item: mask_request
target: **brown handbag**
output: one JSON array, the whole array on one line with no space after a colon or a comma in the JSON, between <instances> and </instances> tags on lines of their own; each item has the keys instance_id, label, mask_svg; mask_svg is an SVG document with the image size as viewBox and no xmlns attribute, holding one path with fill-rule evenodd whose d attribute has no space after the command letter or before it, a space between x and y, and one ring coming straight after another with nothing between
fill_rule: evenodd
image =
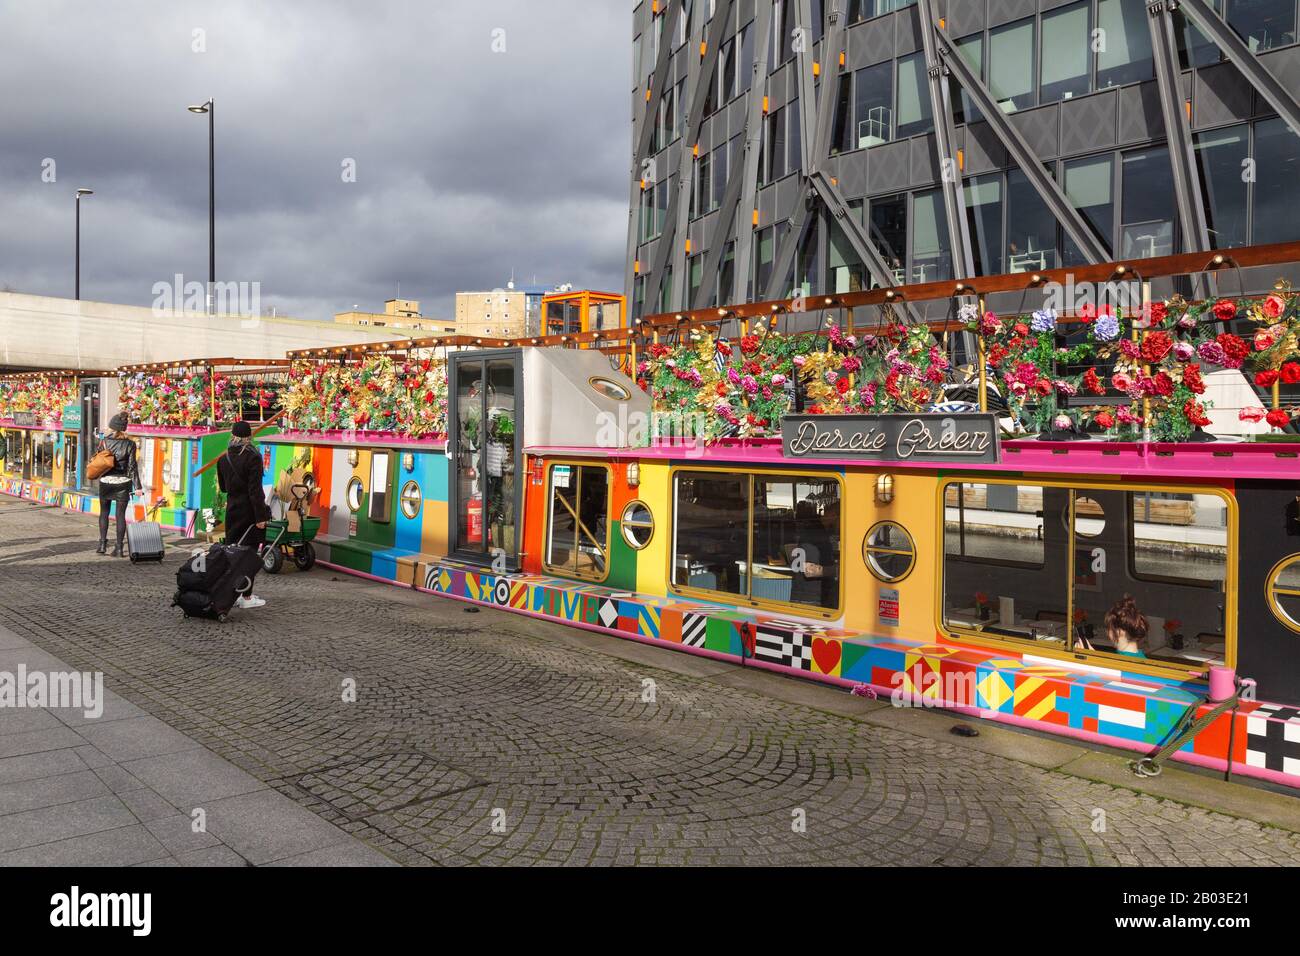
<instances>
[{"instance_id":1,"label":"brown handbag","mask_svg":"<svg viewBox=\"0 0 1300 956\"><path fill-rule=\"evenodd\" d=\"M116 459L112 452L102 443L100 448L88 463L86 469L86 476L88 480L96 480L114 468L116 464Z\"/></svg>"}]
</instances>

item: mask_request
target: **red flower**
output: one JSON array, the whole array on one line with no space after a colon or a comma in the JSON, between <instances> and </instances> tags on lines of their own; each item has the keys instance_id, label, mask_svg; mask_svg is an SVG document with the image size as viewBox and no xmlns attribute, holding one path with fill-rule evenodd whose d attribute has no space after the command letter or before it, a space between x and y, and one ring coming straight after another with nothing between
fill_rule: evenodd
<instances>
[{"instance_id":1,"label":"red flower","mask_svg":"<svg viewBox=\"0 0 1300 956\"><path fill-rule=\"evenodd\" d=\"M823 414L823 408L818 404L813 404L807 408L807 413L812 414Z\"/></svg>"},{"instance_id":2,"label":"red flower","mask_svg":"<svg viewBox=\"0 0 1300 956\"><path fill-rule=\"evenodd\" d=\"M1143 340L1141 348L1142 359L1150 363L1158 363L1169 353L1173 346L1173 342L1170 336L1162 331L1154 331L1147 334Z\"/></svg>"},{"instance_id":3,"label":"red flower","mask_svg":"<svg viewBox=\"0 0 1300 956\"><path fill-rule=\"evenodd\" d=\"M1263 314L1270 319L1275 319L1281 316L1285 309L1285 302L1280 295L1270 295L1265 298L1261 307Z\"/></svg>"},{"instance_id":4,"label":"red flower","mask_svg":"<svg viewBox=\"0 0 1300 956\"><path fill-rule=\"evenodd\" d=\"M1237 306L1232 300L1224 298L1217 301L1213 307L1213 313L1218 320L1226 322L1234 318L1237 313Z\"/></svg>"},{"instance_id":5,"label":"red flower","mask_svg":"<svg viewBox=\"0 0 1300 956\"><path fill-rule=\"evenodd\" d=\"M848 393L851 386L847 376L841 376L836 382L836 388L838 393L842 396Z\"/></svg>"},{"instance_id":6,"label":"red flower","mask_svg":"<svg viewBox=\"0 0 1300 956\"><path fill-rule=\"evenodd\" d=\"M1149 306L1151 322L1158 324L1164 322L1168 313L1168 308L1165 302L1152 302Z\"/></svg>"},{"instance_id":7,"label":"red flower","mask_svg":"<svg viewBox=\"0 0 1300 956\"><path fill-rule=\"evenodd\" d=\"M1085 373L1083 379L1083 386L1085 390L1092 394L1099 395L1105 394L1106 388L1101 382L1095 369L1090 367Z\"/></svg>"},{"instance_id":8,"label":"red flower","mask_svg":"<svg viewBox=\"0 0 1300 956\"><path fill-rule=\"evenodd\" d=\"M762 342L757 335L746 335L741 338L741 351L746 354L751 354L758 351Z\"/></svg>"},{"instance_id":9,"label":"red flower","mask_svg":"<svg viewBox=\"0 0 1300 956\"><path fill-rule=\"evenodd\" d=\"M1096 308L1090 303L1085 303L1078 309L1078 317L1084 324L1092 322L1097 316Z\"/></svg>"},{"instance_id":10,"label":"red flower","mask_svg":"<svg viewBox=\"0 0 1300 956\"><path fill-rule=\"evenodd\" d=\"M1188 400L1183 407L1183 412L1188 421L1193 425L1199 427L1203 427L1211 424L1210 420L1205 414L1202 404L1193 400Z\"/></svg>"},{"instance_id":11,"label":"red flower","mask_svg":"<svg viewBox=\"0 0 1300 956\"><path fill-rule=\"evenodd\" d=\"M1291 361L1284 364L1281 368L1281 380L1287 384L1296 384L1300 383L1300 363Z\"/></svg>"},{"instance_id":12,"label":"red flower","mask_svg":"<svg viewBox=\"0 0 1300 956\"><path fill-rule=\"evenodd\" d=\"M1109 429L1114 426L1115 420L1112 414L1107 411L1101 411L1095 416L1094 420L1097 425L1104 429Z\"/></svg>"},{"instance_id":13,"label":"red flower","mask_svg":"<svg viewBox=\"0 0 1300 956\"><path fill-rule=\"evenodd\" d=\"M1187 366L1183 372L1183 382L1185 386L1195 394L1203 394L1207 388L1201 374L1201 368L1199 364L1193 363Z\"/></svg>"},{"instance_id":14,"label":"red flower","mask_svg":"<svg viewBox=\"0 0 1300 956\"><path fill-rule=\"evenodd\" d=\"M1276 409L1268 412L1266 420L1270 426L1278 428L1285 428L1289 423L1290 419L1288 413L1284 410L1280 409Z\"/></svg>"},{"instance_id":15,"label":"red flower","mask_svg":"<svg viewBox=\"0 0 1300 956\"><path fill-rule=\"evenodd\" d=\"M1256 385L1265 388L1270 387L1279 381L1280 377L1280 373L1275 370L1266 370L1256 373L1255 380Z\"/></svg>"},{"instance_id":16,"label":"red flower","mask_svg":"<svg viewBox=\"0 0 1300 956\"><path fill-rule=\"evenodd\" d=\"M1174 385L1170 376L1166 372L1160 371L1152 378L1152 384L1155 394L1161 397L1168 397L1173 394Z\"/></svg>"},{"instance_id":17,"label":"red flower","mask_svg":"<svg viewBox=\"0 0 1300 956\"><path fill-rule=\"evenodd\" d=\"M1244 340L1232 333L1221 333L1216 337L1216 341L1224 351L1230 359L1240 362L1248 356L1250 351Z\"/></svg>"}]
</instances>

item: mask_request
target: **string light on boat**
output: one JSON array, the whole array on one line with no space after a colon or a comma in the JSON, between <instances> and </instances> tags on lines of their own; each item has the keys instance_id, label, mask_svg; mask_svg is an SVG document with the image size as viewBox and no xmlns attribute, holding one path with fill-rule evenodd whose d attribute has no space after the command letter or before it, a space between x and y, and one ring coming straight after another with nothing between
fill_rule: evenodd
<instances>
[{"instance_id":1,"label":"string light on boat","mask_svg":"<svg viewBox=\"0 0 1300 956\"><path fill-rule=\"evenodd\" d=\"M413 471L414 467L414 457L413 453L408 452L403 454L402 459L402 465L404 470L409 473Z\"/></svg>"},{"instance_id":2,"label":"string light on boat","mask_svg":"<svg viewBox=\"0 0 1300 956\"><path fill-rule=\"evenodd\" d=\"M890 504L894 499L894 478L892 474L884 473L878 476L876 482L875 497L878 504Z\"/></svg>"},{"instance_id":3,"label":"string light on boat","mask_svg":"<svg viewBox=\"0 0 1300 956\"><path fill-rule=\"evenodd\" d=\"M627 478L627 484L629 488L634 488L638 487L640 482L639 469L639 462L633 461L628 465L626 474Z\"/></svg>"}]
</instances>

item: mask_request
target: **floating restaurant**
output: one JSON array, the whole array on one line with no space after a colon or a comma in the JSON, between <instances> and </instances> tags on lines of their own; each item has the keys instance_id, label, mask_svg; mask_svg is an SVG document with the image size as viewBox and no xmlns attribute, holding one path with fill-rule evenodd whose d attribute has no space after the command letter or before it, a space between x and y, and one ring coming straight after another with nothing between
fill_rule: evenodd
<instances>
[{"instance_id":1,"label":"floating restaurant","mask_svg":"<svg viewBox=\"0 0 1300 956\"><path fill-rule=\"evenodd\" d=\"M260 420L268 494L317 522L312 557L327 566L421 591L916 704L1147 754L1168 746L1177 761L1300 787L1300 449L1293 420L1300 375L1300 297L1284 281L1255 288L1246 277L1300 263L1300 244L1282 244L1047 272L1004 275L647 317L630 328L603 328L584 320L565 333L521 340L425 339L305 352L242 368L211 359L165 369L122 369L119 379L133 434L157 443L173 484L161 488L180 527L207 511L218 525L221 502L196 471L221 447L228 418ZM988 297L1013 293L1042 300L1052 284L1113 281L1118 275L1141 285L1136 306L992 311ZM1233 436L1211 431L1212 378L1225 375L1249 389ZM1121 636L1110 626L1116 606L1135 607L1142 621ZM947 318L921 321L909 305L947 301ZM58 492L57 475L11 479ZM1183 291L1155 297L1157 282Z\"/></svg>"}]
</instances>

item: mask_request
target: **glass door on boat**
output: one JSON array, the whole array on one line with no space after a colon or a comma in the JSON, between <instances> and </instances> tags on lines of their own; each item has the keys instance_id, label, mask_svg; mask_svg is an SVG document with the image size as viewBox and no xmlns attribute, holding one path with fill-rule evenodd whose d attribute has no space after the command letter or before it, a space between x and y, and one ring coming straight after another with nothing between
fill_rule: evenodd
<instances>
[{"instance_id":1,"label":"glass door on boat","mask_svg":"<svg viewBox=\"0 0 1300 956\"><path fill-rule=\"evenodd\" d=\"M452 480L451 549L457 558L514 571L518 566L518 519L522 487L518 480L518 463L521 458L520 412L523 405L518 391L520 356L518 349L451 355L451 388L454 400L448 446L453 470Z\"/></svg>"},{"instance_id":2,"label":"glass door on boat","mask_svg":"<svg viewBox=\"0 0 1300 956\"><path fill-rule=\"evenodd\" d=\"M88 463L97 450L96 429L99 423L100 409L100 389L98 380L81 382L82 425L80 432L80 459ZM86 486L91 486L93 482L85 481Z\"/></svg>"}]
</instances>

